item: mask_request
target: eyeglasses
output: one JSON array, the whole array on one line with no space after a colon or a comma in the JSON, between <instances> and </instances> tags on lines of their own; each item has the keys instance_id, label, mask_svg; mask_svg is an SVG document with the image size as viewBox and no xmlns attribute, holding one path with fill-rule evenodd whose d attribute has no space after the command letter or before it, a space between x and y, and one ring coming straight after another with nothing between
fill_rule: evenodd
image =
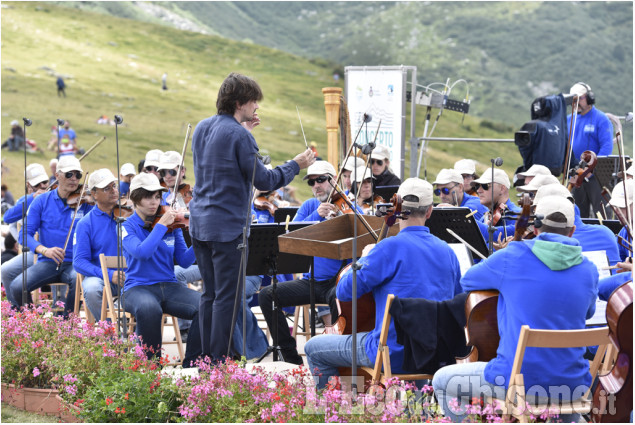
<instances>
[{"instance_id":1,"label":"eyeglasses","mask_svg":"<svg viewBox=\"0 0 635 425\"><path fill-rule=\"evenodd\" d=\"M486 183L480 184L476 183L475 185L474 183L474 190L478 191L479 187L482 187L485 191L489 190L490 184Z\"/></svg>"},{"instance_id":2,"label":"eyeglasses","mask_svg":"<svg viewBox=\"0 0 635 425\"><path fill-rule=\"evenodd\" d=\"M106 187L101 189L104 193L109 193L109 194L114 192L116 187L116 186L114 183Z\"/></svg>"},{"instance_id":3,"label":"eyeglasses","mask_svg":"<svg viewBox=\"0 0 635 425\"><path fill-rule=\"evenodd\" d=\"M74 175L78 180L82 178L82 173L79 171L68 171L70 172L66 172L64 175L66 179L71 179Z\"/></svg>"},{"instance_id":4,"label":"eyeglasses","mask_svg":"<svg viewBox=\"0 0 635 425\"><path fill-rule=\"evenodd\" d=\"M173 177L177 175L177 170L167 170L163 169L159 171L161 177L165 177L168 174Z\"/></svg>"},{"instance_id":5,"label":"eyeglasses","mask_svg":"<svg viewBox=\"0 0 635 425\"><path fill-rule=\"evenodd\" d=\"M376 164L380 166L383 166L384 162L385 161L381 160L371 159L371 163L372 165Z\"/></svg>"},{"instance_id":6,"label":"eyeglasses","mask_svg":"<svg viewBox=\"0 0 635 425\"><path fill-rule=\"evenodd\" d=\"M146 171L153 172L158 171L158 167L154 166L146 166L145 169Z\"/></svg>"},{"instance_id":7,"label":"eyeglasses","mask_svg":"<svg viewBox=\"0 0 635 425\"><path fill-rule=\"evenodd\" d=\"M316 182L319 183L323 183L328 180L329 180L329 177L327 176L321 176L314 179L308 179L308 184L311 188L312 187L314 186Z\"/></svg>"},{"instance_id":8,"label":"eyeglasses","mask_svg":"<svg viewBox=\"0 0 635 425\"><path fill-rule=\"evenodd\" d=\"M36 189L46 188L48 185L48 183L47 182L41 182L37 184L32 187Z\"/></svg>"},{"instance_id":9,"label":"eyeglasses","mask_svg":"<svg viewBox=\"0 0 635 425\"><path fill-rule=\"evenodd\" d=\"M449 188L445 187L440 189L438 188L434 190L434 194L437 196L440 196L442 192L444 195L448 195L450 194L452 189L458 185L459 184L456 184Z\"/></svg>"}]
</instances>

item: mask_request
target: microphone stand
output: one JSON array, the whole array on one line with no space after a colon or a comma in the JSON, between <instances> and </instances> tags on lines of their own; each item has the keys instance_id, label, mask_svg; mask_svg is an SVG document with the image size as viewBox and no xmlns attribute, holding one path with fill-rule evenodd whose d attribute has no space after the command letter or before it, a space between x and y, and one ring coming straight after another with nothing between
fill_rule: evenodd
<instances>
[{"instance_id":1,"label":"microphone stand","mask_svg":"<svg viewBox=\"0 0 635 425\"><path fill-rule=\"evenodd\" d=\"M117 326L121 327L120 329L123 339L127 339L127 321L124 313L122 317L122 310L125 311L125 300L123 286L119 280L121 271L123 267L123 263L122 258L123 254L122 237L122 225L125 220L122 216L122 208L119 208L119 215L116 219L117 227L117 266L118 286L120 308L117 309L118 315ZM116 148L117 170L117 188L119 191L120 185L120 162L118 142L118 125L123 123L123 119L119 114L114 116L116 135ZM118 203L120 204L122 200L118 199ZM122 323L122 319L125 323Z\"/></svg>"},{"instance_id":2,"label":"microphone stand","mask_svg":"<svg viewBox=\"0 0 635 425\"><path fill-rule=\"evenodd\" d=\"M27 242L27 197L28 195L26 170L27 168L27 148L26 127L31 126L32 122L29 118L23 118L23 130L24 144L23 148L24 156L25 182L24 186L25 192L24 201L22 207L22 251L22 306L26 305L28 297L27 286L27 255L29 250Z\"/></svg>"}]
</instances>

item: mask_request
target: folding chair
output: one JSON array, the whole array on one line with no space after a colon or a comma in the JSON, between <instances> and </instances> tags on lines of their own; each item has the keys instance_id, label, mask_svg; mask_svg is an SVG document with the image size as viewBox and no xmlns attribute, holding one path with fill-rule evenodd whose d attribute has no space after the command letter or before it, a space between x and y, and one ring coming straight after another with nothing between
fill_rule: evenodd
<instances>
[{"instance_id":1,"label":"folding chair","mask_svg":"<svg viewBox=\"0 0 635 425\"><path fill-rule=\"evenodd\" d=\"M73 311L76 315L81 316L82 309L88 323L94 323L95 319L92 314L88 308L84 297L82 284L84 276L79 273L77 273L75 298L74 309Z\"/></svg>"}]
</instances>

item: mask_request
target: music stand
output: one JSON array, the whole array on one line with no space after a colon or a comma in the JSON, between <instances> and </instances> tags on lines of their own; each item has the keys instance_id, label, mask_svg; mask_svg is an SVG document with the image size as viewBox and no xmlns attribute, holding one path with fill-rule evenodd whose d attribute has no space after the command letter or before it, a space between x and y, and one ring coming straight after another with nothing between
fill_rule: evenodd
<instances>
[{"instance_id":1,"label":"music stand","mask_svg":"<svg viewBox=\"0 0 635 425\"><path fill-rule=\"evenodd\" d=\"M277 284L276 274L280 273L284 274L291 273L303 273L309 271L313 257L279 252L278 241L278 236L286 233L286 225L277 223L267 223L265 224L253 224L250 229L248 257L246 269L246 275L270 275L272 279L273 314L274 318L272 325L272 337L277 345L278 336L277 321L278 305L276 292ZM259 362L270 353L273 353L273 360L278 361L279 356L282 357L280 346L273 345L268 347L266 352L256 361ZM288 224L289 231L296 230L313 224L313 222L297 222Z\"/></svg>"},{"instance_id":2,"label":"music stand","mask_svg":"<svg viewBox=\"0 0 635 425\"><path fill-rule=\"evenodd\" d=\"M274 219L275 223L283 223L286 221L286 217L289 216L291 221L292 220L293 220L299 208L300 207L294 206L296 207L282 207L277 209L274 213Z\"/></svg>"},{"instance_id":3,"label":"music stand","mask_svg":"<svg viewBox=\"0 0 635 425\"><path fill-rule=\"evenodd\" d=\"M464 240L486 258L489 254L485 241L473 215L466 218L471 212L470 208L456 207L449 207L445 208L434 208L430 217L426 222L426 226L430 229L430 233L442 240L448 243L462 243L453 236L445 229L450 229L460 236Z\"/></svg>"},{"instance_id":4,"label":"music stand","mask_svg":"<svg viewBox=\"0 0 635 425\"><path fill-rule=\"evenodd\" d=\"M381 196L385 201L389 201L392 197L398 191L399 185L393 185L389 186L378 186L373 188L373 194Z\"/></svg>"},{"instance_id":5,"label":"music stand","mask_svg":"<svg viewBox=\"0 0 635 425\"><path fill-rule=\"evenodd\" d=\"M600 219L588 218L580 218L584 224L595 225L603 225L607 227L616 235L621 231L622 225L619 220L604 220L600 223Z\"/></svg>"},{"instance_id":6,"label":"music stand","mask_svg":"<svg viewBox=\"0 0 635 425\"><path fill-rule=\"evenodd\" d=\"M593 173L600 184L600 188L605 186L610 191L612 190L619 180L618 173L623 170L619 155L611 155L607 156L599 156L597 159L597 163ZM625 162L629 162L630 158L625 156Z\"/></svg>"}]
</instances>

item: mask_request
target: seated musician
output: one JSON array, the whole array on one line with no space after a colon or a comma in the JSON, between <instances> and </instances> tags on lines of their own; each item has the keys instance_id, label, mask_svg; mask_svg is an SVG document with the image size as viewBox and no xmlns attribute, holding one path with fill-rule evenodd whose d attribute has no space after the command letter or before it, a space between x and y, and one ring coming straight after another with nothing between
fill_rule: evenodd
<instances>
[{"instance_id":1,"label":"seated musician","mask_svg":"<svg viewBox=\"0 0 635 425\"><path fill-rule=\"evenodd\" d=\"M166 185L167 189L162 196L163 200L163 205L171 205L175 195L174 191L175 185L178 185L176 197L177 201L176 205L178 209L187 207L186 199L178 191L184 188L186 183L184 182L186 170L184 164L180 170L180 175L176 176L179 172L179 165L181 165L181 155L175 151L166 151L161 155L158 170L160 176L162 180Z\"/></svg>"},{"instance_id":2,"label":"seated musician","mask_svg":"<svg viewBox=\"0 0 635 425\"><path fill-rule=\"evenodd\" d=\"M463 191L468 194L475 196L476 192L472 187L470 183L474 180L480 178L476 172L476 164L474 160L470 159L462 159L455 162L453 169L459 173L463 178Z\"/></svg>"},{"instance_id":3,"label":"seated musician","mask_svg":"<svg viewBox=\"0 0 635 425\"><path fill-rule=\"evenodd\" d=\"M352 172L358 167L364 167L365 165L364 161L361 158L353 156L349 156L342 167L341 178L343 188L347 196L351 188L352 182Z\"/></svg>"},{"instance_id":4,"label":"seated musician","mask_svg":"<svg viewBox=\"0 0 635 425\"><path fill-rule=\"evenodd\" d=\"M129 191L130 183L133 177L137 174L134 165L131 163L126 163L121 166L120 175L120 196L124 197L129 197Z\"/></svg>"},{"instance_id":5,"label":"seated musician","mask_svg":"<svg viewBox=\"0 0 635 425\"><path fill-rule=\"evenodd\" d=\"M361 166L355 171L351 177L355 181L351 186L351 192L349 192L355 196L355 201L360 208L364 211L364 214L371 214L374 209L373 188L373 176L370 169ZM357 194L359 190L359 197Z\"/></svg>"},{"instance_id":6,"label":"seated musician","mask_svg":"<svg viewBox=\"0 0 635 425\"><path fill-rule=\"evenodd\" d=\"M525 185L518 186L517 190L520 192L525 192L529 193L532 199L539 188L546 185L551 184L559 184L559 180L554 176L550 174L542 175L544 174L539 174L532 178L531 178L530 182L523 184Z\"/></svg>"},{"instance_id":7,"label":"seated musician","mask_svg":"<svg viewBox=\"0 0 635 425\"><path fill-rule=\"evenodd\" d=\"M536 176L543 175L552 175L551 171L547 167L543 165L537 164L533 164L530 168L523 172L517 173L517 177L524 179L524 185L529 184ZM516 186L516 181L515 184Z\"/></svg>"},{"instance_id":8,"label":"seated musician","mask_svg":"<svg viewBox=\"0 0 635 425\"><path fill-rule=\"evenodd\" d=\"M280 346L282 356L285 362L301 365L304 361L298 354L295 340L291 335L287 322L281 308L289 306L305 305L310 303L310 273L305 273L302 279L278 283L276 291L277 305L280 309L275 317L272 308L272 286L267 286L259 292L259 305L270 329L273 329L273 321L277 319L277 337L273 334L274 345ZM332 165L326 161L317 161L309 166L305 177L315 197L309 199L300 206L293 221L322 221L336 213L338 207L327 201L332 190L332 185L336 171ZM337 273L344 264L338 260L315 257L314 263L315 293L315 302L330 304L332 316L337 316L337 306L335 300L335 288Z\"/></svg>"},{"instance_id":9,"label":"seated musician","mask_svg":"<svg viewBox=\"0 0 635 425\"><path fill-rule=\"evenodd\" d=\"M104 283L99 257L102 252L107 256L117 256L117 228L116 217L113 212L119 197L116 178L109 169L103 168L92 173L88 181L88 187L96 204L94 208L79 221L76 227L74 238L73 264L76 271L84 276L82 286L87 307L96 320L100 321ZM109 269L109 279L111 283L111 291L114 296L119 295L119 285L123 283L125 275L123 271L118 271Z\"/></svg>"},{"instance_id":10,"label":"seated musician","mask_svg":"<svg viewBox=\"0 0 635 425\"><path fill-rule=\"evenodd\" d=\"M627 197L624 194L624 186L623 182L618 182L612 191L609 203L620 212L625 219L630 218L632 224L633 216L633 182L630 178L626 184ZM632 240L628 235L627 227L624 225L618 234L619 256L622 261L626 261L628 257L633 258ZM627 213L627 203L628 205L628 216Z\"/></svg>"},{"instance_id":11,"label":"seated musician","mask_svg":"<svg viewBox=\"0 0 635 425\"><path fill-rule=\"evenodd\" d=\"M46 192L35 198L28 209L26 226L27 240L23 241L23 232L19 232L19 242L23 245L27 245L34 253L39 255L37 263L28 269L26 285L29 299L30 292L40 288L50 283L65 283L69 285L65 300L64 316L68 315L74 307L76 275L72 262L73 256L73 246L72 233L77 222L93 208L86 203L80 205L74 216L74 207L67 204L70 195L78 189L83 170L78 159L71 155L61 157L57 166L56 175L59 184L57 189ZM18 307L22 306L22 273L11 282L11 288L14 305ZM35 240L35 233L39 233L39 241Z\"/></svg>"},{"instance_id":12,"label":"seated musician","mask_svg":"<svg viewBox=\"0 0 635 425\"><path fill-rule=\"evenodd\" d=\"M150 173L154 174L157 178L161 179L159 173L158 168L160 164L160 160L163 153L162 151L157 149L149 150L146 155L144 160L142 172L145 173Z\"/></svg>"},{"instance_id":13,"label":"seated musician","mask_svg":"<svg viewBox=\"0 0 635 425\"><path fill-rule=\"evenodd\" d=\"M17 227L17 222L21 223L25 201L27 212L30 205L35 198L45 192L48 185L48 177L44 167L40 164L34 163L28 165L26 169L27 195L19 198L15 204L5 212L3 219L4 223L10 225L10 231L16 241L19 239ZM10 286L12 282L23 270L23 260L22 255L19 255L2 264L1 271L2 281L8 300L13 303L12 293ZM26 264L27 268L33 266L34 253L29 249L26 254Z\"/></svg>"},{"instance_id":14,"label":"seated musician","mask_svg":"<svg viewBox=\"0 0 635 425\"><path fill-rule=\"evenodd\" d=\"M400 185L402 180L393 173L390 167L390 153L387 147L381 145L377 145L370 155L370 158L372 173L375 178L375 186L385 186Z\"/></svg>"},{"instance_id":15,"label":"seated musician","mask_svg":"<svg viewBox=\"0 0 635 425\"><path fill-rule=\"evenodd\" d=\"M408 218L399 220L400 232L395 236L384 239L375 246L370 245L365 248L359 262L361 267L357 272L357 294L352 293L352 271L345 273L337 287L337 298L344 301L351 301L353 296L360 297L371 291L375 301L375 327L372 331L357 333L357 361L360 366L374 367L387 297L391 293L398 297L421 298L436 301L449 300L462 291L459 284L460 272L458 260L452 249L447 244L431 234L425 225L432 213L433 189L429 183L417 178L409 178L399 187L398 194L403 198L402 211L410 211ZM311 339L306 343L305 348L310 369L314 374L318 388L324 388L330 377L338 375L338 367L350 366L352 354L352 335L322 335ZM391 320L387 342L392 370L397 373L402 372L403 346L397 343L394 324Z\"/></svg>"},{"instance_id":16,"label":"seated musician","mask_svg":"<svg viewBox=\"0 0 635 425\"><path fill-rule=\"evenodd\" d=\"M486 395L504 399L514 359L521 327L526 324L535 329L585 329L585 320L594 314L598 287L598 272L594 264L583 256L579 242L571 236L575 230L573 204L561 196L547 196L537 200L536 213L544 216L541 227L535 229L536 239L514 242L468 270L460 281L465 291L499 290L497 311L500 340L496 357L490 361L450 365L438 370L432 379L436 396L446 415L455 423L465 418L465 406L475 397ZM548 394L555 389L564 400L570 399L575 389L577 399L581 387L587 388L591 383L588 361L584 359L585 348L561 349L531 349L526 351L523 366L524 382L529 402L537 395ZM578 415L563 417L559 418L564 422L576 421ZM458 405L453 405L452 399L458 399Z\"/></svg>"},{"instance_id":17,"label":"seated musician","mask_svg":"<svg viewBox=\"0 0 635 425\"><path fill-rule=\"evenodd\" d=\"M178 284L174 272L175 259L183 267L189 267L195 260L193 249L186 247L181 229L168 230L168 226L174 223L176 211L168 208L153 227L152 221L161 203L161 192L166 190L159 182L155 175L148 173L141 173L131 180L131 198L136 212L123 223L123 248L128 268L124 288L124 308L136 318L136 334L142 337L142 343L147 345L147 354L150 359L161 352L161 321L164 313L178 317L193 320L185 352L184 367L189 367L201 353L201 347L198 314L201 294Z\"/></svg>"},{"instance_id":18,"label":"seated musician","mask_svg":"<svg viewBox=\"0 0 635 425\"><path fill-rule=\"evenodd\" d=\"M440 207L447 206L451 206L466 207L473 211L477 211L474 215L475 220L480 221L488 208L480 203L479 198L468 194L463 191L463 187L464 178L459 172L453 169L442 169L438 174L435 181L433 183L436 187L433 193L440 198Z\"/></svg>"}]
</instances>

